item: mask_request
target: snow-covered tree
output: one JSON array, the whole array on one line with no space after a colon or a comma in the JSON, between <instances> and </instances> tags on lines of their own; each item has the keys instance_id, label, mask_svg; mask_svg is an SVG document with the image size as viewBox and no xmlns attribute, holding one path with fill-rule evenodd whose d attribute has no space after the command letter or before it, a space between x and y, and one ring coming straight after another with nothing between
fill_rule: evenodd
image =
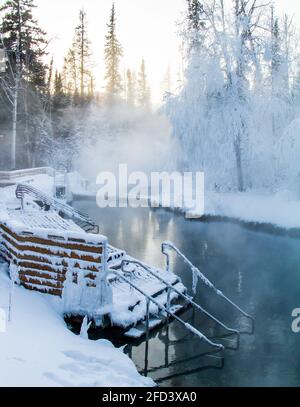
<instances>
[{"instance_id":1,"label":"snow-covered tree","mask_svg":"<svg viewBox=\"0 0 300 407\"><path fill-rule=\"evenodd\" d=\"M40 129L44 122L43 117L49 103L49 94L47 84L47 67L44 61L47 43L44 32L33 17L33 13L34 5L33 0L8 0L4 4L0 9L3 17L0 27L0 31L3 35L3 43L8 59L8 69L2 80L6 82L8 101L12 105L9 116L12 123L11 150L11 167L16 168L17 164L17 155L22 155L24 151L26 155L22 160L30 165L33 163L34 146L38 142L35 138L37 124ZM22 136L18 139L17 135L18 129L18 124L22 124ZM30 132L31 128L35 131Z\"/></svg>"},{"instance_id":2,"label":"snow-covered tree","mask_svg":"<svg viewBox=\"0 0 300 407\"><path fill-rule=\"evenodd\" d=\"M0 11L3 15L2 23L0 25L0 31L4 36L4 44L6 49L9 50L8 55L12 66L15 71L16 67L16 55L15 51L17 47L20 54L20 60L22 77L33 86L40 90L44 90L46 85L46 65L43 59L46 53L46 49L47 41L45 35L47 34L42 30L33 16L33 10L35 7L33 0L8 0L0 7Z\"/></svg>"},{"instance_id":3,"label":"snow-covered tree","mask_svg":"<svg viewBox=\"0 0 300 407\"><path fill-rule=\"evenodd\" d=\"M204 170L207 188L244 191L252 188L276 190L283 177L280 162L281 141L287 127L293 119L296 112L291 103L290 84L290 73L292 69L292 28L288 19L282 21L270 13L270 6L258 0L232 0L230 2L209 0L192 9L193 1L188 1L186 24L183 33L186 66L185 77L182 89L178 95L169 95L166 101L165 110L172 123L173 135L181 144L181 157L178 169Z\"/></svg>"}]
</instances>

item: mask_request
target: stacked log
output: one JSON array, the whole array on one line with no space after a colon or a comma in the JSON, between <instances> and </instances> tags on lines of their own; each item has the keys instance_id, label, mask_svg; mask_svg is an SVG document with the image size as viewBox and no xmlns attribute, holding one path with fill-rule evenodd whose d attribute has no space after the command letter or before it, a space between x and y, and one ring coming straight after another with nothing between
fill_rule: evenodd
<instances>
[{"instance_id":1,"label":"stacked log","mask_svg":"<svg viewBox=\"0 0 300 407\"><path fill-rule=\"evenodd\" d=\"M24 226L24 229L16 228L13 222L6 221L2 222L0 218L0 253L8 262L16 265L18 269L18 282L27 289L62 297L67 272L71 272L73 276L73 282L76 283L79 273L86 278L87 285L94 286L93 283L98 273L103 271L105 262L104 256L105 252L106 239L102 236L90 235L82 231L82 234L69 231L59 231L53 235L53 230L49 231L45 230L41 233Z\"/></svg>"}]
</instances>

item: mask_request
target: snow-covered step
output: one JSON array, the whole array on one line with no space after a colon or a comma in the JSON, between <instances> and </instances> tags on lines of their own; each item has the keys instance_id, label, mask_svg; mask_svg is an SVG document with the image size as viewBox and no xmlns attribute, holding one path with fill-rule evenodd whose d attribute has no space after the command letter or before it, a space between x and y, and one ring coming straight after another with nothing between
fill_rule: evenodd
<instances>
[{"instance_id":1,"label":"snow-covered step","mask_svg":"<svg viewBox=\"0 0 300 407\"><path fill-rule=\"evenodd\" d=\"M129 330L125 332L124 336L134 339L139 339L146 335L146 323L142 323L138 325L138 326L130 328ZM155 318L149 320L149 329L150 331L159 326L163 323L164 319L165 318Z\"/></svg>"},{"instance_id":2,"label":"snow-covered step","mask_svg":"<svg viewBox=\"0 0 300 407\"><path fill-rule=\"evenodd\" d=\"M126 332L125 332L124 336L133 339L139 339L143 336L145 332L142 330L138 329L134 327L132 328Z\"/></svg>"},{"instance_id":3,"label":"snow-covered step","mask_svg":"<svg viewBox=\"0 0 300 407\"><path fill-rule=\"evenodd\" d=\"M136 326L131 328L127 331L125 332L124 336L133 339L139 339L146 335L146 321L143 321ZM166 315L162 312L160 317L149 318L149 329L150 331L158 327L164 323L166 319ZM174 305L170 307L170 313L171 311L174 315L175 314L181 311L184 307L183 305L178 304L174 304Z\"/></svg>"}]
</instances>

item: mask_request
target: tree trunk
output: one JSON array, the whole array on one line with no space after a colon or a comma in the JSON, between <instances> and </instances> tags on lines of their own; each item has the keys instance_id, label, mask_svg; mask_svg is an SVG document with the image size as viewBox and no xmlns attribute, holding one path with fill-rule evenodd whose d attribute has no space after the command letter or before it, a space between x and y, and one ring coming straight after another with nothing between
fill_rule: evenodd
<instances>
[{"instance_id":1,"label":"tree trunk","mask_svg":"<svg viewBox=\"0 0 300 407\"><path fill-rule=\"evenodd\" d=\"M81 19L81 64L80 68L81 82L81 98L83 98L84 94L84 34L85 30L84 23L84 17L82 14Z\"/></svg>"},{"instance_id":2,"label":"tree trunk","mask_svg":"<svg viewBox=\"0 0 300 407\"><path fill-rule=\"evenodd\" d=\"M18 41L16 53L16 63L15 86L14 90L13 109L13 118L12 129L11 152L11 170L17 169L16 168L16 150L17 128L18 105L21 76L21 69L20 46L20 39L18 34Z\"/></svg>"},{"instance_id":3,"label":"tree trunk","mask_svg":"<svg viewBox=\"0 0 300 407\"><path fill-rule=\"evenodd\" d=\"M239 192L244 192L245 190L243 173L242 164L241 144L241 136L239 133L235 140L234 145L236 160L237 172L238 184L238 188Z\"/></svg>"},{"instance_id":4,"label":"tree trunk","mask_svg":"<svg viewBox=\"0 0 300 407\"><path fill-rule=\"evenodd\" d=\"M15 170L16 168L16 145L17 125L17 120L18 104L19 86L17 82L16 81L15 88L13 106L13 123L12 130L11 151L11 170Z\"/></svg>"}]
</instances>

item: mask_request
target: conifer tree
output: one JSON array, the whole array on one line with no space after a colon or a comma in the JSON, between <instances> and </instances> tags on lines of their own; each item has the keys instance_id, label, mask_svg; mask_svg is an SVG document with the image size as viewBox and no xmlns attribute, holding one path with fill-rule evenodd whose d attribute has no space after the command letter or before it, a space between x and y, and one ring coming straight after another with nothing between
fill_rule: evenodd
<instances>
[{"instance_id":1,"label":"conifer tree","mask_svg":"<svg viewBox=\"0 0 300 407\"><path fill-rule=\"evenodd\" d=\"M129 68L126 73L127 86L126 87L127 92L126 93L127 103L132 106L136 105L135 104L136 98L136 85L135 74Z\"/></svg>"},{"instance_id":2,"label":"conifer tree","mask_svg":"<svg viewBox=\"0 0 300 407\"><path fill-rule=\"evenodd\" d=\"M201 30L205 27L204 18L204 8L202 4L199 0L187 0L187 8L188 6L187 15L187 29L189 33L190 40L189 49L191 50L199 47L201 43Z\"/></svg>"},{"instance_id":3,"label":"conifer tree","mask_svg":"<svg viewBox=\"0 0 300 407\"><path fill-rule=\"evenodd\" d=\"M80 10L79 18L80 22L76 29L75 39L76 49L79 59L79 66L80 88L80 97L84 97L85 87L89 88L91 75L90 68L90 60L91 56L90 43L87 33L87 23L86 14L84 10Z\"/></svg>"},{"instance_id":4,"label":"conifer tree","mask_svg":"<svg viewBox=\"0 0 300 407\"><path fill-rule=\"evenodd\" d=\"M94 82L94 78L92 75L90 78L89 86L88 95L90 100L93 100L94 98L95 89Z\"/></svg>"},{"instance_id":5,"label":"conifer tree","mask_svg":"<svg viewBox=\"0 0 300 407\"><path fill-rule=\"evenodd\" d=\"M35 154L37 151L37 147L40 142L36 136L44 130L45 120L42 120L49 105L49 94L47 84L47 67L43 59L46 54L46 49L47 43L44 32L33 17L33 10L35 6L32 0L7 0L0 9L3 17L0 26L0 32L5 35L3 37L4 46L7 51L10 69L7 72L7 79L13 96L12 105L11 168L16 168L18 164L17 155L22 156L25 152L29 167L35 164ZM18 138L18 125L22 122L22 138Z\"/></svg>"},{"instance_id":6,"label":"conifer tree","mask_svg":"<svg viewBox=\"0 0 300 407\"><path fill-rule=\"evenodd\" d=\"M47 43L45 36L46 34L39 26L37 22L33 17L33 10L36 6L34 5L33 0L7 0L0 9L0 13L4 14L2 23L0 26L0 30L4 35L4 44L9 53L8 53L13 69L16 69L16 52L17 48L20 55L20 60L22 76L26 81L39 90L46 90L46 66L43 60Z\"/></svg>"},{"instance_id":7,"label":"conifer tree","mask_svg":"<svg viewBox=\"0 0 300 407\"><path fill-rule=\"evenodd\" d=\"M107 97L110 102L117 100L120 96L122 89L122 81L121 76L119 70L120 60L123 54L122 47L117 38L116 29L116 20L115 5L113 4L111 11L110 20L108 25L108 33L106 37L105 52L106 73L105 77L106 83L106 89Z\"/></svg>"},{"instance_id":8,"label":"conifer tree","mask_svg":"<svg viewBox=\"0 0 300 407\"><path fill-rule=\"evenodd\" d=\"M90 47L90 42L88 38L87 25L87 20L85 11L82 8L79 13L79 23L75 30L75 35L71 46L65 59L64 66L64 70L65 80L70 93L72 93L73 99L77 101L84 101L85 97L90 95L90 85L92 64L91 59L92 53Z\"/></svg>"},{"instance_id":9,"label":"conifer tree","mask_svg":"<svg viewBox=\"0 0 300 407\"><path fill-rule=\"evenodd\" d=\"M272 91L272 95L276 97L280 97L288 93L289 85L286 80L285 73L285 62L286 58L283 51L283 40L278 17L274 16L274 8L272 5L271 10L271 77Z\"/></svg>"},{"instance_id":10,"label":"conifer tree","mask_svg":"<svg viewBox=\"0 0 300 407\"><path fill-rule=\"evenodd\" d=\"M199 0L187 0L188 6L188 18L189 30L198 32L204 27L204 23L202 19L204 10L203 6L200 2Z\"/></svg>"},{"instance_id":11,"label":"conifer tree","mask_svg":"<svg viewBox=\"0 0 300 407\"><path fill-rule=\"evenodd\" d=\"M72 46L69 50L64 60L63 72L64 76L65 90L68 94L71 97L78 93L78 69L76 55L74 48L74 41L72 45Z\"/></svg>"},{"instance_id":12,"label":"conifer tree","mask_svg":"<svg viewBox=\"0 0 300 407\"><path fill-rule=\"evenodd\" d=\"M67 100L64 90L62 75L56 69L55 75L53 89L53 102L52 100L53 108L56 112L66 106Z\"/></svg>"},{"instance_id":13,"label":"conifer tree","mask_svg":"<svg viewBox=\"0 0 300 407\"><path fill-rule=\"evenodd\" d=\"M138 76L138 93L137 97L139 105L144 108L149 108L150 106L150 89L148 85L146 71L145 62L143 58L142 61L140 69Z\"/></svg>"}]
</instances>

